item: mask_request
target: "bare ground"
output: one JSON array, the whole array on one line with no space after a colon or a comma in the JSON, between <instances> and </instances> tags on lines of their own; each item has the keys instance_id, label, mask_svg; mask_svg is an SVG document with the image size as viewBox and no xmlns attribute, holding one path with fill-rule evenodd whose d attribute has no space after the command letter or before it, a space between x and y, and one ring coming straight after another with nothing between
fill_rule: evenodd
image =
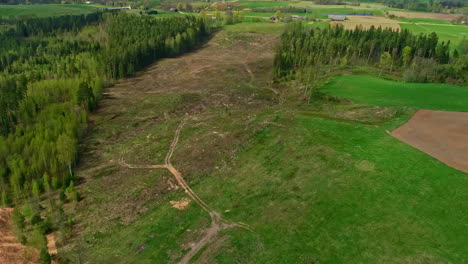
<instances>
[{"instance_id":1,"label":"bare ground","mask_svg":"<svg viewBox=\"0 0 468 264\"><path fill-rule=\"evenodd\" d=\"M449 166L468 173L468 113L464 112L441 111L423 110L419 110L407 123L391 132L391 135L408 144L436 158Z\"/></svg>"},{"instance_id":2,"label":"bare ground","mask_svg":"<svg viewBox=\"0 0 468 264\"><path fill-rule=\"evenodd\" d=\"M0 264L28 264L39 263L38 254L37 250L28 248L20 243L19 242L11 231L10 220L11 214L14 208L0 208Z\"/></svg>"}]
</instances>

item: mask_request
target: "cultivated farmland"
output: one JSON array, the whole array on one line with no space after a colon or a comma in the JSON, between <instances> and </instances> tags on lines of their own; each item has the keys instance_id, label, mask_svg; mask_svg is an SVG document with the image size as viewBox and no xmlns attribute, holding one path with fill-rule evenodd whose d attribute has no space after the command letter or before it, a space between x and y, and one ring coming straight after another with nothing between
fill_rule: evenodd
<instances>
[{"instance_id":1,"label":"cultivated farmland","mask_svg":"<svg viewBox=\"0 0 468 264\"><path fill-rule=\"evenodd\" d=\"M410 12L392 11L388 11L388 13L402 18L413 18L434 19L451 21L459 17L459 15L451 14L430 13L420 12Z\"/></svg>"},{"instance_id":2,"label":"cultivated farmland","mask_svg":"<svg viewBox=\"0 0 468 264\"><path fill-rule=\"evenodd\" d=\"M399 22L394 20L383 17L371 16L359 16L351 15L346 17L348 19L342 22L337 21L333 21L329 24L334 25L343 25L347 29L354 29L358 26L362 26L363 29L368 29L372 26L376 27L389 28L396 30L399 30L400 28Z\"/></svg>"}]
</instances>

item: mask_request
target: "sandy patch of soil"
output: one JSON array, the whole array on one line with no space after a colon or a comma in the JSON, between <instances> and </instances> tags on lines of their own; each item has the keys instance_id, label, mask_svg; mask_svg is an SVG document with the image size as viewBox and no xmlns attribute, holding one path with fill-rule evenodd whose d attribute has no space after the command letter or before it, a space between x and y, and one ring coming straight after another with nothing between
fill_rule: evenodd
<instances>
[{"instance_id":1,"label":"sandy patch of soil","mask_svg":"<svg viewBox=\"0 0 468 264\"><path fill-rule=\"evenodd\" d=\"M400 26L398 21L383 17L369 16L347 16L347 20L342 22L338 21L334 21L329 24L334 25L339 25L339 24L343 25L345 29L355 29L357 25L358 26L361 25L364 29L368 29L372 26L378 28L379 26L383 28L390 28L394 30L400 29Z\"/></svg>"},{"instance_id":2,"label":"sandy patch of soil","mask_svg":"<svg viewBox=\"0 0 468 264\"><path fill-rule=\"evenodd\" d=\"M48 234L47 236L46 234L47 242L47 246L49 254L57 254L57 249L56 245L55 236L52 234Z\"/></svg>"},{"instance_id":3,"label":"sandy patch of soil","mask_svg":"<svg viewBox=\"0 0 468 264\"><path fill-rule=\"evenodd\" d=\"M430 155L448 165L464 172L468 173L468 113L464 112L441 111L423 110L419 110L407 123L391 132L391 135L408 144Z\"/></svg>"},{"instance_id":4,"label":"sandy patch of soil","mask_svg":"<svg viewBox=\"0 0 468 264\"><path fill-rule=\"evenodd\" d=\"M435 19L451 21L459 17L459 15L449 14L433 13L413 12L390 11L389 11L389 14L395 15L395 16L403 18L416 18L431 19Z\"/></svg>"},{"instance_id":5,"label":"sandy patch of soil","mask_svg":"<svg viewBox=\"0 0 468 264\"><path fill-rule=\"evenodd\" d=\"M36 250L29 248L19 243L14 235L11 231L10 226L10 219L13 208L0 208L0 264L28 264L39 263L38 254Z\"/></svg>"},{"instance_id":6,"label":"sandy patch of soil","mask_svg":"<svg viewBox=\"0 0 468 264\"><path fill-rule=\"evenodd\" d=\"M175 208L179 210L184 210L189 204L191 200L187 198L183 198L178 201L170 201L171 204L173 208Z\"/></svg>"}]
</instances>

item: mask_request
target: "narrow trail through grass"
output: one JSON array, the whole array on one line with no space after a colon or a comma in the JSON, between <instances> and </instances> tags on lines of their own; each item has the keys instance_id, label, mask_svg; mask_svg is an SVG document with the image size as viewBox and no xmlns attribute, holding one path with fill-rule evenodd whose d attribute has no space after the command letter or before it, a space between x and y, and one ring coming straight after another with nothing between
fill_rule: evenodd
<instances>
[{"instance_id":1,"label":"narrow trail through grass","mask_svg":"<svg viewBox=\"0 0 468 264\"><path fill-rule=\"evenodd\" d=\"M184 125L189 118L190 117L185 117L177 127L174 138L166 156L164 165L134 165L126 163L123 158L120 160L120 164L128 168L147 169L168 169L174 177L180 186L190 198L196 202L200 207L210 215L211 219L211 226L204 231L204 236L193 244L190 251L186 254L183 257L178 263L181 264L187 264L191 259L194 256L204 247L216 237L221 230L223 230L234 227L238 227L249 230L251 229L247 224L240 222L233 222L222 217L222 215L209 207L190 187L185 181L181 173L171 164L171 158L178 143L181 131Z\"/></svg>"}]
</instances>

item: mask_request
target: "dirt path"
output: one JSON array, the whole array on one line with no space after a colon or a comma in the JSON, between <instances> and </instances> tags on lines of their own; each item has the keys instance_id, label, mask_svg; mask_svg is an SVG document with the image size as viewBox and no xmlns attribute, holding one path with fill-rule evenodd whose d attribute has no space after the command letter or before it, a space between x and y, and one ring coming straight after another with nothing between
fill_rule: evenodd
<instances>
[{"instance_id":1,"label":"dirt path","mask_svg":"<svg viewBox=\"0 0 468 264\"><path fill-rule=\"evenodd\" d=\"M25 246L18 242L15 236L10 230L10 224L9 224L13 208L0 208L0 264L28 264L39 263L39 258L37 250L33 249L29 249Z\"/></svg>"},{"instance_id":2,"label":"dirt path","mask_svg":"<svg viewBox=\"0 0 468 264\"><path fill-rule=\"evenodd\" d=\"M202 248L213 240L218 234L222 230L234 227L238 227L250 230L249 226L247 224L240 222L233 222L222 217L221 214L215 211L194 192L186 182L179 171L171 164L171 159L178 142L182 128L190 117L185 117L177 127L174 138L171 144L165 159L165 165L134 165L126 163L123 158L120 160L120 164L128 168L137 169L168 169L177 181L179 186L184 189L185 193L201 207L205 211L211 216L211 226L204 231L203 237L199 240L193 243L189 252L185 254L181 260L177 263L182 264L189 263L190 259L199 252Z\"/></svg>"}]
</instances>

